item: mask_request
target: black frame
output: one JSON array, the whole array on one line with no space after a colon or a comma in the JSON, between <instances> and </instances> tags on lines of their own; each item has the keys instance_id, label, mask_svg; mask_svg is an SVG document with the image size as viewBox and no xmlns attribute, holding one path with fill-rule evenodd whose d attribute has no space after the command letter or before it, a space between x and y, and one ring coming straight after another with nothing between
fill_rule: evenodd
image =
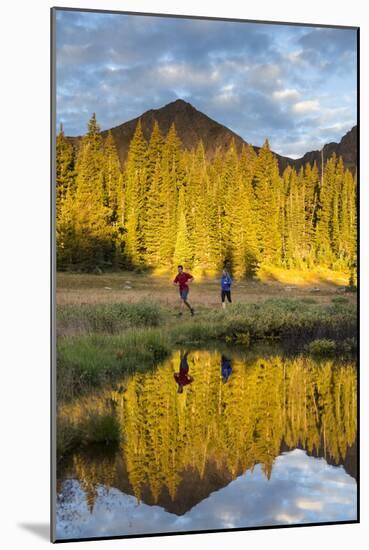
<instances>
[{"instance_id":1,"label":"black frame","mask_svg":"<svg viewBox=\"0 0 369 550\"><path fill-rule=\"evenodd\" d=\"M280 529L303 527L315 527L331 525L343 525L360 523L360 26L352 26L276 21L188 15L179 14L157 13L55 6L50 9L50 159L51 192L50 217L51 240L50 259L51 270L50 275L50 330L51 344L50 361L51 365L50 388L50 405L51 409L50 424L50 541L55 543L93 541L170 536L245 531ZM278 25L312 27L356 30L357 36L357 149L356 157L357 171L357 337L358 346L357 351L357 456L356 460L357 474L357 519L353 520L283 525L184 531L97 537L93 537L62 539L57 539L55 535L56 519L56 380L56 243L55 216L56 212L55 201L55 166L56 124L56 28L55 16L57 11L69 11L172 18L268 24Z\"/></svg>"}]
</instances>

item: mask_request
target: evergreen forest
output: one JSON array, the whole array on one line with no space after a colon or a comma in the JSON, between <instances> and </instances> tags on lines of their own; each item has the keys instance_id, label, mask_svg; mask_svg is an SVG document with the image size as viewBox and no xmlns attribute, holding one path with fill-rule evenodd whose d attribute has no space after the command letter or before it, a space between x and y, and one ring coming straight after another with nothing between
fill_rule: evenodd
<instances>
[{"instance_id":1,"label":"evergreen forest","mask_svg":"<svg viewBox=\"0 0 369 550\"><path fill-rule=\"evenodd\" d=\"M155 122L148 143L144 138L140 122L137 126L122 170L114 140L110 131L104 140L94 114L88 124L88 130L76 148L65 135L61 126L56 145L56 216L57 268L61 271L101 272L107 270L125 270L167 272L180 263L197 275L216 275L225 264L237 279L256 275L261 266L275 266L287 269L311 269L322 267L353 273L356 269L356 249L357 199L356 178L334 154L325 163L321 172L316 165L305 164L298 172L289 166L280 174L277 160L266 141L257 154L252 146L244 145L239 154L233 142L226 151L218 150L212 159L206 157L204 143L199 142L192 151L183 149L174 124L164 136Z\"/></svg>"}]
</instances>

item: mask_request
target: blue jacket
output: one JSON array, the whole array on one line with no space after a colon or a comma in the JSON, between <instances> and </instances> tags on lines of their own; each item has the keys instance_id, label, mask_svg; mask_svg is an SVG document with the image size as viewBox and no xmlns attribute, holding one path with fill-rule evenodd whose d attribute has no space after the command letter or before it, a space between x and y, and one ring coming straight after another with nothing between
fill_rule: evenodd
<instances>
[{"instance_id":1,"label":"blue jacket","mask_svg":"<svg viewBox=\"0 0 369 550\"><path fill-rule=\"evenodd\" d=\"M229 291L231 287L232 281L231 277L228 275L222 275L221 280L221 286L222 290L227 291Z\"/></svg>"}]
</instances>

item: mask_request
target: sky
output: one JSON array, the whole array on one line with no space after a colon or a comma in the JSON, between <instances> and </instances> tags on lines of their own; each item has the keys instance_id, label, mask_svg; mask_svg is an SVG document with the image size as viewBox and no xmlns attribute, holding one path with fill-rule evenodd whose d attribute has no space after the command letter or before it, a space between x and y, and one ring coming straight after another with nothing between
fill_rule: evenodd
<instances>
[{"instance_id":1,"label":"sky","mask_svg":"<svg viewBox=\"0 0 369 550\"><path fill-rule=\"evenodd\" d=\"M102 130L107 129L137 117L147 110L159 108L179 98L191 103L195 108L234 131L249 143L259 146L268 138L273 151L296 159L308 151L319 149L326 143L340 140L356 123L357 84L356 57L356 30L348 29L186 19L72 11L56 11L56 106L58 127L62 122L66 136L84 134L93 111Z\"/></svg>"},{"instance_id":2,"label":"sky","mask_svg":"<svg viewBox=\"0 0 369 550\"><path fill-rule=\"evenodd\" d=\"M355 520L357 491L355 480L341 467L330 466L323 458L308 457L304 450L296 449L276 458L269 481L263 472L260 465L256 465L253 471L248 471L225 487L212 493L182 516L170 513L158 506L150 506L143 503L138 504L135 497L125 494L114 488L107 489L101 485L97 489L97 496L92 514L89 510L85 493L77 480L68 480L64 482L61 499L57 512L57 538L103 537L129 534L216 529L229 529L243 527L281 525Z\"/></svg>"}]
</instances>

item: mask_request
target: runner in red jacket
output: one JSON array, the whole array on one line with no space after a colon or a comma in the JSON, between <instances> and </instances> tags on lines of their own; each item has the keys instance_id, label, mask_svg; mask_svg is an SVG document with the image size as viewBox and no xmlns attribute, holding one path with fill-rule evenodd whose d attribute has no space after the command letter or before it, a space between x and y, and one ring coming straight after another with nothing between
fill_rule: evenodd
<instances>
[{"instance_id":1,"label":"runner in red jacket","mask_svg":"<svg viewBox=\"0 0 369 550\"><path fill-rule=\"evenodd\" d=\"M175 284L179 284L179 291L181 302L181 310L179 314L182 316L184 304L188 307L190 311L192 316L194 315L194 310L191 306L187 299L188 298L189 288L187 283L193 281L193 276L190 274L183 271L183 266L179 264L178 269L178 273L173 282Z\"/></svg>"}]
</instances>

